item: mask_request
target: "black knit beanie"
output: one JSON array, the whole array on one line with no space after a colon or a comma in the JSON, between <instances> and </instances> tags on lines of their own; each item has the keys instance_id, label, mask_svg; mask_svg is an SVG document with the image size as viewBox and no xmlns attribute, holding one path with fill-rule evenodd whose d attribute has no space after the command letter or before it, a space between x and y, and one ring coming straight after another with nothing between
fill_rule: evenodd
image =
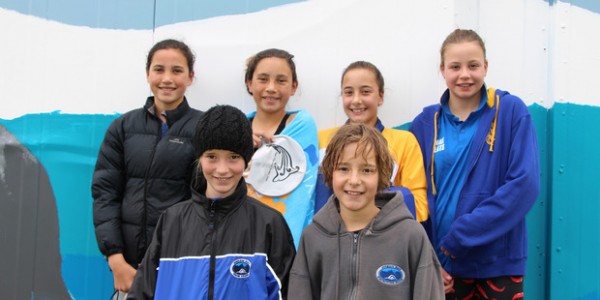
<instances>
[{"instance_id":1,"label":"black knit beanie","mask_svg":"<svg viewBox=\"0 0 600 300\"><path fill-rule=\"evenodd\" d=\"M241 155L245 161L246 168L254 152L252 136L252 129L249 121L244 113L235 107L228 105L215 105L203 114L198 122L193 142L197 157L200 157L205 151L214 149L231 151Z\"/></svg>"}]
</instances>

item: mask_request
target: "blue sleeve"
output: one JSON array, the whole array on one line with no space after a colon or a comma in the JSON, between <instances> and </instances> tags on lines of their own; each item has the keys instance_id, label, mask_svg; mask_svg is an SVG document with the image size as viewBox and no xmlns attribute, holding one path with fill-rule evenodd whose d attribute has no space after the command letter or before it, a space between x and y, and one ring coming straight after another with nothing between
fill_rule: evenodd
<instances>
[{"instance_id":1,"label":"blue sleeve","mask_svg":"<svg viewBox=\"0 0 600 300\"><path fill-rule=\"evenodd\" d=\"M315 204L314 213L315 215L326 203L329 198L333 193L325 183L324 180L324 176L320 171L317 177L316 192Z\"/></svg>"},{"instance_id":2,"label":"blue sleeve","mask_svg":"<svg viewBox=\"0 0 600 300\"><path fill-rule=\"evenodd\" d=\"M405 203L408 209L414 218L416 219L416 207L414 197L410 190L408 188L397 186L391 186L390 188L386 189L386 191L391 192L396 192L398 191L402 193L404 200Z\"/></svg>"}]
</instances>

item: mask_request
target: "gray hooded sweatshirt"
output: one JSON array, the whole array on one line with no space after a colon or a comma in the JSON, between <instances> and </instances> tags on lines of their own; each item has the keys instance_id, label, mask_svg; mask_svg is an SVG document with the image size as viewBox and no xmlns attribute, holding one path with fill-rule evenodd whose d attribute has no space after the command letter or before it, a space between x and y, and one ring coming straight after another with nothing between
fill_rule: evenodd
<instances>
[{"instance_id":1,"label":"gray hooded sweatshirt","mask_svg":"<svg viewBox=\"0 0 600 300\"><path fill-rule=\"evenodd\" d=\"M428 300L445 298L440 266L433 249L423 228L412 216L405 205L402 193L380 193L376 199L376 205L382 209L367 227L358 232L347 232L338 210L338 202L334 194L315 216L312 223L304 229L296 257L291 270L289 284L288 299L409 299L419 299Z\"/></svg>"}]
</instances>

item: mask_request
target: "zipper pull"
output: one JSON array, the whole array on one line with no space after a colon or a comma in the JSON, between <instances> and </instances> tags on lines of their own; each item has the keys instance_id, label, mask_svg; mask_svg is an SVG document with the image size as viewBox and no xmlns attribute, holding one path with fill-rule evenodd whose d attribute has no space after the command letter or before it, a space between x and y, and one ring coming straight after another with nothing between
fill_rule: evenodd
<instances>
[{"instance_id":1,"label":"zipper pull","mask_svg":"<svg viewBox=\"0 0 600 300\"><path fill-rule=\"evenodd\" d=\"M209 227L211 230L214 229L215 207L215 200L212 200L210 205L209 218L210 218Z\"/></svg>"}]
</instances>

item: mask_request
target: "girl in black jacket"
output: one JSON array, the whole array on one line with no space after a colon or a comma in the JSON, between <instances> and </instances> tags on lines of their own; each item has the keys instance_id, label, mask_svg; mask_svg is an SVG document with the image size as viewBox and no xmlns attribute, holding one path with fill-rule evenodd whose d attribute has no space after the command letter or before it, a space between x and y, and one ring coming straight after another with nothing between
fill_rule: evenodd
<instances>
[{"instance_id":1,"label":"girl in black jacket","mask_svg":"<svg viewBox=\"0 0 600 300\"><path fill-rule=\"evenodd\" d=\"M143 108L136 109L126 113L113 121L107 131L98 156L92 182L93 212L95 231L99 248L102 254L107 257L109 266L113 273L114 286L117 291L128 292L134 277L137 266L141 261L149 243L160 214L169 206L189 198L190 194L189 190L195 157L192 142L192 138L196 124L201 112L190 108L184 94L193 79L194 56L186 44L175 40L164 40L153 46L148 55L146 67L147 80L154 96L148 98Z\"/></svg>"}]
</instances>

